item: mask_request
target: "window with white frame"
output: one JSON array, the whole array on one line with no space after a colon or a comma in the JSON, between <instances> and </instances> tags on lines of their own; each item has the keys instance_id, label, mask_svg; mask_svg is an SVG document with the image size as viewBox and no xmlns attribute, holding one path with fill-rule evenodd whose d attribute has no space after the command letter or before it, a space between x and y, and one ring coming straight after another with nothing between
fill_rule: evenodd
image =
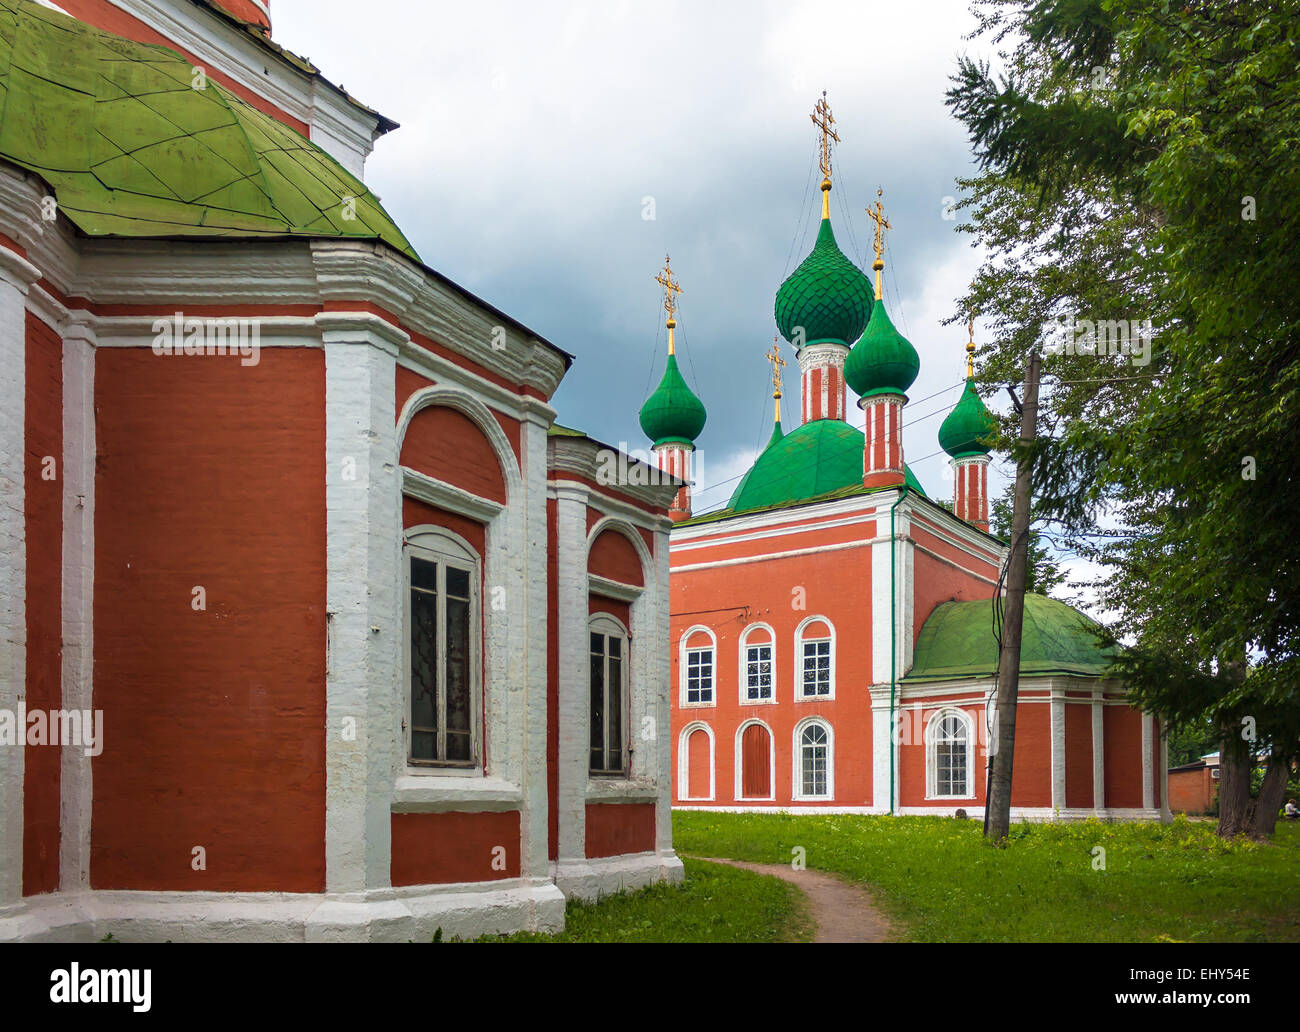
<instances>
[{"instance_id":1,"label":"window with white frame","mask_svg":"<svg viewBox=\"0 0 1300 1032\"><path fill-rule=\"evenodd\" d=\"M970 723L965 716L955 711L943 711L931 719L928 729L927 765L929 798L971 798L972 762Z\"/></svg>"},{"instance_id":2,"label":"window with white frame","mask_svg":"<svg viewBox=\"0 0 1300 1032\"><path fill-rule=\"evenodd\" d=\"M775 702L775 638L770 628L765 625L756 625L742 632L740 643L740 697L742 703ZM751 642L750 636L761 639Z\"/></svg>"},{"instance_id":3,"label":"window with white frame","mask_svg":"<svg viewBox=\"0 0 1300 1032\"><path fill-rule=\"evenodd\" d=\"M601 776L627 776L628 758L627 738L629 641L626 629L613 617L599 613L589 623L590 641L590 774Z\"/></svg>"},{"instance_id":4,"label":"window with white frame","mask_svg":"<svg viewBox=\"0 0 1300 1032\"><path fill-rule=\"evenodd\" d=\"M471 767L477 765L481 754L479 739L482 688L480 667L481 611L479 606L480 558L463 538L437 528L425 527L408 533L404 550L406 585L406 699L403 723L408 763L415 766Z\"/></svg>"},{"instance_id":5,"label":"window with white frame","mask_svg":"<svg viewBox=\"0 0 1300 1032\"><path fill-rule=\"evenodd\" d=\"M795 630L795 668L796 698L806 700L830 699L835 697L835 632L829 620L819 616L807 617Z\"/></svg>"},{"instance_id":6,"label":"window with white frame","mask_svg":"<svg viewBox=\"0 0 1300 1032\"><path fill-rule=\"evenodd\" d=\"M820 721L810 721L797 728L796 797L803 799L830 798L832 779L832 744L829 726Z\"/></svg>"},{"instance_id":7,"label":"window with white frame","mask_svg":"<svg viewBox=\"0 0 1300 1032\"><path fill-rule=\"evenodd\" d=\"M715 687L716 667L716 639L708 628L698 625L687 630L681 637L679 659L681 670L680 705L689 707L716 705Z\"/></svg>"}]
</instances>

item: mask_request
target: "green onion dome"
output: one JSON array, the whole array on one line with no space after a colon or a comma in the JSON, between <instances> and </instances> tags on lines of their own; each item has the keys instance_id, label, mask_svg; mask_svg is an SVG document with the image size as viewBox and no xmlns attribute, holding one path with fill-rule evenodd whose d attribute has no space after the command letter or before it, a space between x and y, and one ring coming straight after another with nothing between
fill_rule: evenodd
<instances>
[{"instance_id":1,"label":"green onion dome","mask_svg":"<svg viewBox=\"0 0 1300 1032\"><path fill-rule=\"evenodd\" d=\"M692 444L704 427L707 416L704 405L688 387L678 368L675 355L669 353L664 375L657 388L649 397L640 410L640 424L644 432L656 446L673 441Z\"/></svg>"},{"instance_id":2,"label":"green onion dome","mask_svg":"<svg viewBox=\"0 0 1300 1032\"><path fill-rule=\"evenodd\" d=\"M886 311L882 299L876 298L866 330L853 347L845 362L844 377L849 387L860 396L889 393L905 394L919 375L919 356L915 349L895 328Z\"/></svg>"},{"instance_id":3,"label":"green onion dome","mask_svg":"<svg viewBox=\"0 0 1300 1032\"><path fill-rule=\"evenodd\" d=\"M989 454L993 447L984 441L996 429L997 421L987 408L976 390L973 377L968 377L965 387L957 404L941 425L938 434L939 445L952 457L958 458Z\"/></svg>"},{"instance_id":4,"label":"green onion dome","mask_svg":"<svg viewBox=\"0 0 1300 1032\"><path fill-rule=\"evenodd\" d=\"M823 217L814 247L810 253L778 289L773 313L782 336L792 344L796 343L798 327L803 329L802 344L833 340L848 347L860 336L870 317L872 292L868 279L838 248L829 218Z\"/></svg>"}]
</instances>

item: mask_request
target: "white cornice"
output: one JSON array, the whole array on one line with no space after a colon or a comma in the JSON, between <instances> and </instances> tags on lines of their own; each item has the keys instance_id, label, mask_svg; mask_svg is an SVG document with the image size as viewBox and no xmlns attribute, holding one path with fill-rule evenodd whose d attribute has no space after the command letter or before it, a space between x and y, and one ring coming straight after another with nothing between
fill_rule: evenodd
<instances>
[{"instance_id":1,"label":"white cornice","mask_svg":"<svg viewBox=\"0 0 1300 1032\"><path fill-rule=\"evenodd\" d=\"M627 602L633 602L640 598L645 589L639 586L628 584L595 574L588 573L588 586L589 592Z\"/></svg>"}]
</instances>

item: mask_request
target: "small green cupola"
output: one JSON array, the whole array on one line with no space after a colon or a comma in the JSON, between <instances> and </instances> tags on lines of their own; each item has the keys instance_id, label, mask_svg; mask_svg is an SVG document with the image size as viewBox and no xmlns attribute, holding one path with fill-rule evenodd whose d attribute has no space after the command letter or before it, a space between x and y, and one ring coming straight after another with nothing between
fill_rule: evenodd
<instances>
[{"instance_id":1,"label":"small green cupola","mask_svg":"<svg viewBox=\"0 0 1300 1032\"><path fill-rule=\"evenodd\" d=\"M665 270L655 278L664 288L668 335L668 356L664 374L659 384L640 409L640 425L655 447L670 443L692 446L706 423L707 415L704 405L686 383L678 367L675 355L676 296L682 289L672 276L669 259L665 258Z\"/></svg>"},{"instance_id":2,"label":"small green cupola","mask_svg":"<svg viewBox=\"0 0 1300 1032\"><path fill-rule=\"evenodd\" d=\"M976 388L973 373L973 356L975 348L973 339L967 345L968 366L966 383L957 404L941 424L938 434L939 443L945 452L954 459L988 455L993 447L987 440L997 427L997 420L985 405Z\"/></svg>"},{"instance_id":3,"label":"small green cupola","mask_svg":"<svg viewBox=\"0 0 1300 1032\"><path fill-rule=\"evenodd\" d=\"M871 295L869 282L861 270L839 250L825 204L823 215L814 248L777 290L774 308L776 322L782 336L796 346L829 341L849 347L862 333L871 314ZM827 178L822 185L824 201L829 196L830 182Z\"/></svg>"},{"instance_id":4,"label":"small green cupola","mask_svg":"<svg viewBox=\"0 0 1300 1032\"><path fill-rule=\"evenodd\" d=\"M875 273L875 288L874 303L865 332L852 349L845 362L844 373L846 384L861 397L883 394L905 395L919 374L919 355L909 341L897 331L888 315L882 300L883 230L891 228L883 215L883 205L880 190L875 208L868 208L868 213L876 223L873 269Z\"/></svg>"}]
</instances>

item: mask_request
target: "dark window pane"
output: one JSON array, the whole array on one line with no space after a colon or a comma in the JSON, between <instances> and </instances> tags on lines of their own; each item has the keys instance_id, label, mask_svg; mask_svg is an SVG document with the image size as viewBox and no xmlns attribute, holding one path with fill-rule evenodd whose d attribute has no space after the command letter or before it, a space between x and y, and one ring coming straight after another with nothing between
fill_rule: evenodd
<instances>
[{"instance_id":1,"label":"dark window pane","mask_svg":"<svg viewBox=\"0 0 1300 1032\"><path fill-rule=\"evenodd\" d=\"M446 759L455 762L469 762L471 758L471 735L470 731L457 732L448 730L446 734L447 755Z\"/></svg>"},{"instance_id":2,"label":"dark window pane","mask_svg":"<svg viewBox=\"0 0 1300 1032\"><path fill-rule=\"evenodd\" d=\"M604 657L596 650L596 640L601 636L593 634L593 651L590 668L590 698L591 702L590 743L592 754L591 769L603 769L605 713L604 694Z\"/></svg>"},{"instance_id":3,"label":"dark window pane","mask_svg":"<svg viewBox=\"0 0 1300 1032\"><path fill-rule=\"evenodd\" d=\"M612 655L609 661L608 700L609 720L608 742L610 755L608 761L610 770L622 770L622 686L621 659ZM611 650L620 643L619 639L610 638Z\"/></svg>"},{"instance_id":4,"label":"dark window pane","mask_svg":"<svg viewBox=\"0 0 1300 1032\"><path fill-rule=\"evenodd\" d=\"M590 649L593 654L604 655L604 636L598 633L592 633L590 637L591 639L591 645Z\"/></svg>"},{"instance_id":5,"label":"dark window pane","mask_svg":"<svg viewBox=\"0 0 1300 1032\"><path fill-rule=\"evenodd\" d=\"M470 661L470 616L468 603L462 600L448 598L446 605L447 633L446 658L446 725L449 731L469 732L471 714ZM468 759L468 754L461 758Z\"/></svg>"},{"instance_id":6,"label":"dark window pane","mask_svg":"<svg viewBox=\"0 0 1300 1032\"><path fill-rule=\"evenodd\" d=\"M412 730L411 739L411 759L416 760L436 760L436 732Z\"/></svg>"},{"instance_id":7,"label":"dark window pane","mask_svg":"<svg viewBox=\"0 0 1300 1032\"><path fill-rule=\"evenodd\" d=\"M411 626L410 659L412 752L413 758L436 759L436 730L438 726L436 695L436 667L437 645L436 597L414 589L411 593ZM421 729L434 731L431 746L426 739L422 741L421 748L430 755L415 756L416 732Z\"/></svg>"},{"instance_id":8,"label":"dark window pane","mask_svg":"<svg viewBox=\"0 0 1300 1032\"><path fill-rule=\"evenodd\" d=\"M621 639L612 636L608 638L608 645L609 655L616 657L621 656Z\"/></svg>"},{"instance_id":9,"label":"dark window pane","mask_svg":"<svg viewBox=\"0 0 1300 1032\"><path fill-rule=\"evenodd\" d=\"M449 595L468 600L469 595L470 575L468 571L448 565L446 569L446 590Z\"/></svg>"},{"instance_id":10,"label":"dark window pane","mask_svg":"<svg viewBox=\"0 0 1300 1032\"><path fill-rule=\"evenodd\" d=\"M437 591L437 563L411 556L411 586L429 591Z\"/></svg>"}]
</instances>

